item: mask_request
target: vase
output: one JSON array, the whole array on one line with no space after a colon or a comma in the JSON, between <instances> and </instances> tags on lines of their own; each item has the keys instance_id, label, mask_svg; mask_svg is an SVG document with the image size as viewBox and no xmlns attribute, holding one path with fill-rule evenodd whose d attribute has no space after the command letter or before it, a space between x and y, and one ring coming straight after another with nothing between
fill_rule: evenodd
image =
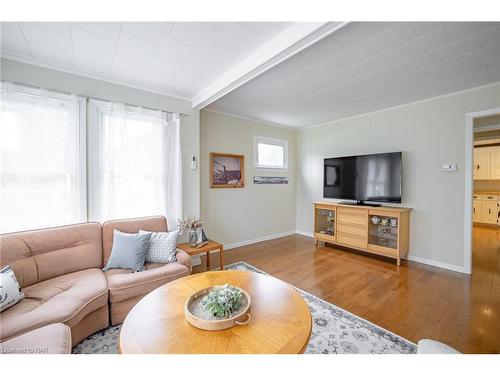
<instances>
[{"instance_id":1,"label":"vase","mask_svg":"<svg viewBox=\"0 0 500 375\"><path fill-rule=\"evenodd\" d=\"M189 240L188 241L190 246L192 247L196 247L197 245L197 230L195 229L190 229L188 235Z\"/></svg>"}]
</instances>

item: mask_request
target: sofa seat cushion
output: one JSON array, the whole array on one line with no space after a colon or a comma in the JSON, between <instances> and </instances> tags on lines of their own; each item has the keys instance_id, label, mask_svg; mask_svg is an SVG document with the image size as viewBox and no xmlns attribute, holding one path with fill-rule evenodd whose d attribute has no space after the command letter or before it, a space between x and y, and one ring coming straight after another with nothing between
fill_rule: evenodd
<instances>
[{"instance_id":1,"label":"sofa seat cushion","mask_svg":"<svg viewBox=\"0 0 500 375\"><path fill-rule=\"evenodd\" d=\"M0 350L2 354L70 354L72 349L71 330L67 325L60 323L55 323L34 330L0 343Z\"/></svg>"},{"instance_id":2,"label":"sofa seat cushion","mask_svg":"<svg viewBox=\"0 0 500 375\"><path fill-rule=\"evenodd\" d=\"M169 282L189 274L191 270L186 266L177 262L167 264L161 263L145 263L145 270L141 272L134 272L129 269L112 269L105 272L108 283L110 303L123 301L136 296L144 295L161 286Z\"/></svg>"},{"instance_id":3,"label":"sofa seat cushion","mask_svg":"<svg viewBox=\"0 0 500 375\"><path fill-rule=\"evenodd\" d=\"M94 268L75 272L60 276L37 283L23 289L25 296L23 300L0 314L0 341L10 338L34 329L53 323L64 323L73 328L82 318L91 312L107 304L107 282L103 272L99 269Z\"/></svg>"}]
</instances>

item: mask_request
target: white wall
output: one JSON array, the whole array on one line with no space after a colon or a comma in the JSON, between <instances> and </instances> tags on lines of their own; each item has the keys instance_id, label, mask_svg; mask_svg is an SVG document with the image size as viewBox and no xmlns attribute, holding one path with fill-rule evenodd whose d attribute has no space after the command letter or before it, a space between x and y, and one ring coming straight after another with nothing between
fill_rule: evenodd
<instances>
[{"instance_id":1,"label":"white wall","mask_svg":"<svg viewBox=\"0 0 500 375\"><path fill-rule=\"evenodd\" d=\"M202 110L200 123L201 145L200 165L201 169L201 214L207 236L223 243L227 246L290 232L295 232L295 218L296 184L295 180L296 164L295 156L296 150L296 131L272 126L257 122L218 113ZM210 188L209 163L209 152L240 154L245 156L245 188ZM288 140L289 164L289 171L258 170L253 168L253 143L254 135L264 136ZM253 184L253 176L289 176L289 185L259 185Z\"/></svg>"},{"instance_id":2,"label":"white wall","mask_svg":"<svg viewBox=\"0 0 500 375\"><path fill-rule=\"evenodd\" d=\"M0 75L3 80L71 93L83 96L87 96L107 100L175 112L182 112L189 115L181 119L181 141L183 164L183 215L199 215L200 207L199 180L199 170L190 170L191 155L199 155L199 111L192 109L191 102L120 85L105 82L32 65L1 58L0 63Z\"/></svg>"},{"instance_id":3,"label":"white wall","mask_svg":"<svg viewBox=\"0 0 500 375\"><path fill-rule=\"evenodd\" d=\"M297 158L298 164L297 187L297 231L311 233L313 225L312 202L322 200L322 178L323 158L359 154L398 151L403 151L403 206L412 207L410 255L414 259L459 270L464 268L464 238L465 182L464 168L465 146L465 113L489 109L500 106L500 84L490 86L359 116L300 131L297 137ZM440 164L447 162L458 162L458 171L454 173L440 173Z\"/></svg>"}]
</instances>

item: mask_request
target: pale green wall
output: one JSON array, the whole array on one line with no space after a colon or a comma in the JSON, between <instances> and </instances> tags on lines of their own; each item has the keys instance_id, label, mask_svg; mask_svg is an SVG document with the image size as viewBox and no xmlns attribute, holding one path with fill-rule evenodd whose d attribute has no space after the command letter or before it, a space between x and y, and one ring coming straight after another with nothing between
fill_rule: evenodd
<instances>
[{"instance_id":1,"label":"pale green wall","mask_svg":"<svg viewBox=\"0 0 500 375\"><path fill-rule=\"evenodd\" d=\"M201 143L200 165L201 169L201 214L207 235L227 245L253 240L272 235L295 231L296 171L296 162L295 158L296 148L296 131L272 126L257 122L218 113L202 110L200 123ZM245 155L245 187L228 189L220 188L210 188L209 171L209 152L240 154ZM253 143L254 135L264 136L288 140L289 158L289 171L258 170L253 168ZM289 176L289 185L253 185L253 177L257 176Z\"/></svg>"},{"instance_id":2,"label":"pale green wall","mask_svg":"<svg viewBox=\"0 0 500 375\"><path fill-rule=\"evenodd\" d=\"M183 215L198 215L200 208L199 179L199 169L192 171L190 167L191 155L199 155L199 111L192 108L191 102L167 96L84 77L1 58L0 63L0 78L7 81L71 93L83 96L88 96L101 99L175 112L182 112L189 115L181 119L181 141L183 165Z\"/></svg>"},{"instance_id":3,"label":"pale green wall","mask_svg":"<svg viewBox=\"0 0 500 375\"><path fill-rule=\"evenodd\" d=\"M465 92L337 121L298 132L297 147L298 172L297 179L297 231L312 233L313 222L312 201L322 200L322 178L323 158L349 155L396 151L403 151L403 205L415 209L412 214L410 256L459 269L464 266L464 232L465 186L464 164L465 156L465 119L466 113L500 107L500 84ZM440 163L458 162L458 171L454 173L440 173Z\"/></svg>"}]
</instances>

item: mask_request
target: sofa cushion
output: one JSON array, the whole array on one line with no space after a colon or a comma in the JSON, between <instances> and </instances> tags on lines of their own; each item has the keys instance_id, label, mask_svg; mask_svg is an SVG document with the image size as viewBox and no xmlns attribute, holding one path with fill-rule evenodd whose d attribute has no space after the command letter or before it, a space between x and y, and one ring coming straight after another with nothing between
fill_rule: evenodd
<instances>
[{"instance_id":1,"label":"sofa cushion","mask_svg":"<svg viewBox=\"0 0 500 375\"><path fill-rule=\"evenodd\" d=\"M0 314L0 340L2 341L48 324L62 322L73 328L85 316L91 312L107 304L108 295L106 278L101 270L95 268L71 273L44 281L24 288L25 298L15 305Z\"/></svg>"},{"instance_id":2,"label":"sofa cushion","mask_svg":"<svg viewBox=\"0 0 500 375\"><path fill-rule=\"evenodd\" d=\"M169 232L149 232L141 230L140 229L139 233L150 233L151 235L148 249L146 253L146 262L153 263L170 263L176 261L176 251L177 243L180 233L178 230L173 231Z\"/></svg>"},{"instance_id":3,"label":"sofa cushion","mask_svg":"<svg viewBox=\"0 0 500 375\"><path fill-rule=\"evenodd\" d=\"M55 323L34 330L0 343L0 352L3 354L70 354L72 349L71 330L67 325L60 323Z\"/></svg>"},{"instance_id":4,"label":"sofa cushion","mask_svg":"<svg viewBox=\"0 0 500 375\"><path fill-rule=\"evenodd\" d=\"M6 234L0 235L0 267L10 265L16 276L21 288L49 279L70 273L91 268L102 268L102 248L101 225L97 223L80 224Z\"/></svg>"},{"instance_id":5,"label":"sofa cushion","mask_svg":"<svg viewBox=\"0 0 500 375\"><path fill-rule=\"evenodd\" d=\"M153 217L135 218L133 219L117 220L108 221L102 224L102 245L103 261L105 265L110 257L113 241L113 232L115 229L121 232L128 233L138 233L141 229L146 231L155 232L167 232L167 222L165 216L151 216Z\"/></svg>"},{"instance_id":6,"label":"sofa cushion","mask_svg":"<svg viewBox=\"0 0 500 375\"><path fill-rule=\"evenodd\" d=\"M145 258L149 245L151 234L150 232L137 234L123 233L114 229L114 233L112 251L109 259L103 270L106 271L106 270L119 268L126 269L131 269L137 272L144 269Z\"/></svg>"},{"instance_id":7,"label":"sofa cushion","mask_svg":"<svg viewBox=\"0 0 500 375\"><path fill-rule=\"evenodd\" d=\"M144 295L159 287L164 284L187 275L191 272L188 267L179 263L175 262L166 264L160 263L145 263L146 270L134 274L132 270L116 269L109 270L105 272L108 283L110 303L123 301L136 296Z\"/></svg>"},{"instance_id":8,"label":"sofa cushion","mask_svg":"<svg viewBox=\"0 0 500 375\"><path fill-rule=\"evenodd\" d=\"M447 345L437 341L429 339L422 339L418 341L417 350L417 354L461 354L457 350Z\"/></svg>"}]
</instances>

